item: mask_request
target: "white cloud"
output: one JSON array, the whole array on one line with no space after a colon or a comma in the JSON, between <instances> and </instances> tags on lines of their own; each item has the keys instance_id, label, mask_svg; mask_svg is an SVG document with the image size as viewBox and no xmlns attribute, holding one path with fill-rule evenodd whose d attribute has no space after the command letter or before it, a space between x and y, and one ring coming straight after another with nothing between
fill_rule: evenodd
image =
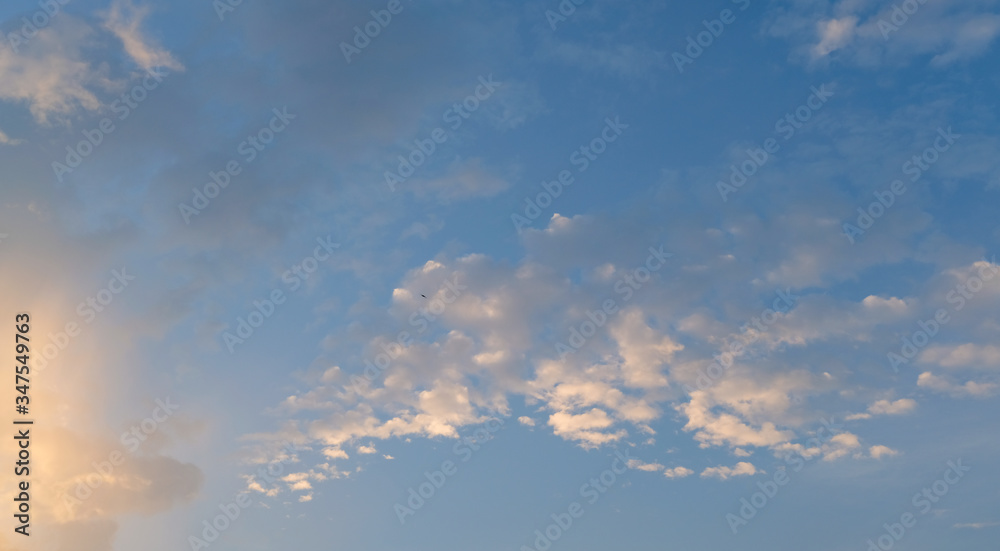
<instances>
[{"instance_id":1,"label":"white cloud","mask_svg":"<svg viewBox=\"0 0 1000 551\"><path fill-rule=\"evenodd\" d=\"M603 429L609 429L614 423L613 419L604 411L596 407L584 413L575 415L564 411L559 411L552 414L549 419L548 424L553 427L555 434L571 440L577 440L587 447L595 447L624 438L627 434L623 429L615 432L604 432Z\"/></svg>"},{"instance_id":2,"label":"white cloud","mask_svg":"<svg viewBox=\"0 0 1000 551\"><path fill-rule=\"evenodd\" d=\"M877 415L901 415L913 412L916 409L917 403L914 399L900 399L893 402L888 400L883 399L875 402L869 406L866 413L853 414L846 417L847 420L867 419Z\"/></svg>"},{"instance_id":3,"label":"white cloud","mask_svg":"<svg viewBox=\"0 0 1000 551\"><path fill-rule=\"evenodd\" d=\"M813 49L813 55L817 57L825 56L831 52L841 48L847 45L853 37L858 18L853 16L837 19L833 19L821 22L817 25L820 37L820 41Z\"/></svg>"},{"instance_id":4,"label":"white cloud","mask_svg":"<svg viewBox=\"0 0 1000 551\"><path fill-rule=\"evenodd\" d=\"M1000 16L993 13L985 3L922 3L917 12L902 22L892 13L896 4L886 3L876 11L861 3L846 1L819 4L789 0L771 12L767 31L771 36L787 38L791 43L793 51L792 57L805 62L819 59L869 67L908 64L915 58L926 57L932 66L943 66L981 56L1000 34Z\"/></svg>"},{"instance_id":5,"label":"white cloud","mask_svg":"<svg viewBox=\"0 0 1000 551\"><path fill-rule=\"evenodd\" d=\"M996 394L998 387L997 383L969 381L963 384L959 384L954 382L948 378L937 376L930 372L923 372L918 377L917 382L918 386L959 397L969 396L979 398L984 398Z\"/></svg>"},{"instance_id":6,"label":"white cloud","mask_svg":"<svg viewBox=\"0 0 1000 551\"><path fill-rule=\"evenodd\" d=\"M89 26L67 14L63 14L53 20L49 27L43 28L17 54L10 48L0 48L0 99L27 103L30 111L36 121L43 124L51 124L53 116L61 119L79 109L96 112L101 103L93 91L94 87L109 87L106 71L95 67L87 60L83 52L84 47L94 39L94 33Z\"/></svg>"},{"instance_id":7,"label":"white cloud","mask_svg":"<svg viewBox=\"0 0 1000 551\"><path fill-rule=\"evenodd\" d=\"M131 0L115 0L105 14L104 27L115 35L122 41L125 51L136 63L140 67L146 71L160 67L180 71L184 69L183 65L168 52L143 33L141 28L145 18L149 15L151 6L136 7Z\"/></svg>"},{"instance_id":8,"label":"white cloud","mask_svg":"<svg viewBox=\"0 0 1000 551\"><path fill-rule=\"evenodd\" d=\"M832 461L848 455L853 451L861 447L860 439L857 435L847 432L843 432L837 434L830 438L829 442L823 445L823 461Z\"/></svg>"},{"instance_id":9,"label":"white cloud","mask_svg":"<svg viewBox=\"0 0 1000 551\"><path fill-rule=\"evenodd\" d=\"M703 470L700 476L703 478L717 478L721 480L725 480L732 477L755 475L758 471L754 465L748 462L739 462L733 467L722 466L714 467L710 467Z\"/></svg>"},{"instance_id":10,"label":"white cloud","mask_svg":"<svg viewBox=\"0 0 1000 551\"><path fill-rule=\"evenodd\" d=\"M334 448L325 448L322 453L326 457L333 459L349 459L348 454L344 451L338 448Z\"/></svg>"},{"instance_id":11,"label":"white cloud","mask_svg":"<svg viewBox=\"0 0 1000 551\"><path fill-rule=\"evenodd\" d=\"M647 463L637 459L630 459L627 464L627 468L650 472L658 472L665 469L664 465L657 463Z\"/></svg>"},{"instance_id":12,"label":"white cloud","mask_svg":"<svg viewBox=\"0 0 1000 551\"><path fill-rule=\"evenodd\" d=\"M974 343L966 343L958 346L933 346L926 349L920 356L920 360L926 363L930 363L949 368L974 368L992 370L1000 369L1000 346L992 345L978 345Z\"/></svg>"},{"instance_id":13,"label":"white cloud","mask_svg":"<svg viewBox=\"0 0 1000 551\"><path fill-rule=\"evenodd\" d=\"M917 403L914 399L900 399L893 402L886 400L879 400L874 403L868 408L868 412L874 415L900 415L910 413L916 409Z\"/></svg>"},{"instance_id":14,"label":"white cloud","mask_svg":"<svg viewBox=\"0 0 1000 551\"><path fill-rule=\"evenodd\" d=\"M0 145L18 145L24 142L22 140L9 138L9 136L0 129Z\"/></svg>"},{"instance_id":15,"label":"white cloud","mask_svg":"<svg viewBox=\"0 0 1000 551\"><path fill-rule=\"evenodd\" d=\"M664 469L664 474L666 478L683 478L689 476L695 472L691 470L682 466L680 467Z\"/></svg>"},{"instance_id":16,"label":"white cloud","mask_svg":"<svg viewBox=\"0 0 1000 551\"><path fill-rule=\"evenodd\" d=\"M889 456L894 456L898 454L898 451L892 449L886 446L880 445L877 445L870 447L869 452L871 456L876 459Z\"/></svg>"},{"instance_id":17,"label":"white cloud","mask_svg":"<svg viewBox=\"0 0 1000 551\"><path fill-rule=\"evenodd\" d=\"M763 447L772 446L789 441L793 436L792 432L779 430L773 422L764 422L756 429L735 415L722 412L714 412L708 394L702 391L695 391L691 396L691 400L685 404L677 405L678 411L687 416L688 421L684 428L685 431L695 431L695 439L701 442L703 447L728 445L733 447L754 446Z\"/></svg>"},{"instance_id":18,"label":"white cloud","mask_svg":"<svg viewBox=\"0 0 1000 551\"><path fill-rule=\"evenodd\" d=\"M627 386L643 388L653 388L666 386L668 382L663 372L664 365L671 360L676 352L682 350L683 346L674 342L670 337L662 335L647 325L640 308L630 308L629 310L621 312L610 328L610 334L618 343L619 353L623 359L622 370L624 377L624 382Z\"/></svg>"}]
</instances>

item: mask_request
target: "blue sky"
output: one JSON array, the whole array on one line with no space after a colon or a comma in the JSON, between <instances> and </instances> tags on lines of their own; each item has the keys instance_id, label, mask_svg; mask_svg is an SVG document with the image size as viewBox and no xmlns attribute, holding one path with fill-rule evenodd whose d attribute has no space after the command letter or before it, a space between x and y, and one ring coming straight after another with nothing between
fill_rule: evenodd
<instances>
[{"instance_id":1,"label":"blue sky","mask_svg":"<svg viewBox=\"0 0 1000 551\"><path fill-rule=\"evenodd\" d=\"M671 549L974 550L995 541L1000 530L997 426L1000 356L1000 231L996 37L1000 34L1000 3L995 1L749 0L690 3L584 1L182 2L17 0L0 6L0 274L2 315L31 314L34 431L31 537L16 534L10 517L0 537L0 550L179 550ZM14 477L0 483L6 504L17 494ZM17 452L5 437L4 462Z\"/></svg>"}]
</instances>

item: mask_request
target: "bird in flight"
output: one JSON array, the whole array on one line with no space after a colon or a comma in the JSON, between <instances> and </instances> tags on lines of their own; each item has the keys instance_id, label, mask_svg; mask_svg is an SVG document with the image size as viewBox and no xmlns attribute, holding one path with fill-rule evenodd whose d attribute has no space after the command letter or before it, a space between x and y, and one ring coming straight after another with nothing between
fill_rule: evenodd
<instances>
[{"instance_id":1,"label":"bird in flight","mask_svg":"<svg viewBox=\"0 0 1000 551\"><path fill-rule=\"evenodd\" d=\"M424 298L427 298L426 295L422 294L420 295Z\"/></svg>"}]
</instances>

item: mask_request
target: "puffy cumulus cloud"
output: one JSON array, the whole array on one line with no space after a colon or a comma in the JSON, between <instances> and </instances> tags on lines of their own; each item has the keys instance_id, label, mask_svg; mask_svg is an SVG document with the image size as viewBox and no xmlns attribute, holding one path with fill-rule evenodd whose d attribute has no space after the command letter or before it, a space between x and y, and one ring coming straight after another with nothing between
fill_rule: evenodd
<instances>
[{"instance_id":1,"label":"puffy cumulus cloud","mask_svg":"<svg viewBox=\"0 0 1000 551\"><path fill-rule=\"evenodd\" d=\"M341 449L333 447L329 447L322 450L323 455L328 458L333 459L349 459L349 455Z\"/></svg>"},{"instance_id":2,"label":"puffy cumulus cloud","mask_svg":"<svg viewBox=\"0 0 1000 551\"><path fill-rule=\"evenodd\" d=\"M369 385L356 392L343 388L349 377L342 376L337 384L308 387L287 405L308 404L314 419L302 422L303 433L342 460L343 446L361 439L417 436L455 438L460 427L478 421L487 409L505 408L509 395L523 395L528 405L548 414L546 426L556 435L589 448L653 433L651 425L671 408L682 416L685 431L704 447L729 447L742 458L753 453L746 448L792 449L802 427L816 420L799 397L836 392L845 385L846 369L833 365L835 354L816 363L806 352L869 343L881 327L908 324L921 301L915 297L869 296L852 300L817 294L796 297L796 288L783 286L774 294L774 285L786 277L816 285L824 280L777 268L799 253L796 248L770 261L775 278L726 295L738 308L722 319L710 315L697 298L709 290L703 271L679 269L671 292L666 294L656 276L642 288L642 305L623 303L614 282L642 263L656 237L649 235L640 216L618 225L606 217L553 215L546 228L524 231L525 259L512 266L479 254L431 259L406 273L392 293L388 317L375 317L380 324L406 328L414 342L396 347L390 338L372 331L362 352L332 349L317 362L344 364L344 353L354 355L357 365L388 348L397 348L394 359ZM600 305L603 297L616 297L622 307L579 349L560 356L553 344ZM699 370L706 367L725 333L738 336L743 347L740 353L726 353L732 364L706 389L682 398L672 384L695 384ZM717 232L704 232L686 252L685 266L728 267L727 248L712 242ZM861 444L845 435L823 446L801 447L805 455L835 458L859 451ZM754 243L774 237L743 219L729 226L732 236ZM792 296L769 326L757 329L750 320L761 315L761 293L764 306ZM747 273L716 269L712 289L728 289L726 281L744 285ZM856 263L846 252L815 257L821 274L830 262ZM590 266L577 281L564 275L575 266ZM843 278L878 261L874 256L844 272ZM810 215L786 219L790 227L805 227ZM903 400L885 407L902 411L908 402ZM521 365L525 360L534 368L525 377Z\"/></svg>"},{"instance_id":3,"label":"puffy cumulus cloud","mask_svg":"<svg viewBox=\"0 0 1000 551\"><path fill-rule=\"evenodd\" d=\"M607 443L616 441L627 435L626 431L622 429L614 432L604 432L615 423L605 411L595 408L577 415L561 411L552 414L547 423L553 427L554 433L565 438L581 442L584 447L597 447Z\"/></svg>"},{"instance_id":4,"label":"puffy cumulus cloud","mask_svg":"<svg viewBox=\"0 0 1000 551\"><path fill-rule=\"evenodd\" d=\"M318 363L345 366L341 385L395 339L394 327L408 331L413 339L367 387L355 393L333 385L303 389L294 403L313 403L316 408L300 411L302 430L320 446L338 450L358 440L417 436L455 438L460 428L520 397L552 433L587 448L651 436L665 412L675 412L687 433L704 448L724 447L743 457L756 449L799 450L807 457L862 457L867 446L852 434L825 443L799 444L822 411L811 402L857 401L856 379L874 357L884 358L884 345L943 300L954 278L947 273L980 253L941 236L922 238L929 222L921 196L898 204L862 244L848 245L840 229L844 214L853 212L859 199L831 182L897 174L900 166L885 162L882 141L864 135L893 136L890 154L905 158L918 146L925 147L927 135L911 121L913 113L898 112L875 122L860 117L829 121L835 147L851 159L850 168L813 161L805 151L760 176L773 186L768 215L726 207L710 225L681 205L680 191L665 185L650 201L657 209L632 207L615 215L551 214L544 226L520 234L524 255L515 261L496 260L484 254L445 254L417 260L393 285L388 312L373 298L358 302L351 311L365 320L352 327L355 343L333 338ZM842 292L860 277L915 261L935 275L893 293ZM672 252L675 265L657 272L626 302L615 285L643 264L650 247ZM561 356L554 347L610 297L621 307L581 346ZM728 363L705 389L682 396L680 385L694 386L715 355ZM883 415L906 408L907 401L892 402L863 415ZM934 169L949 178L955 170L943 160ZM803 173L822 175L815 183L803 184ZM776 315L782 295L796 296ZM884 388L864 389L866 396L884 395ZM738 352L727 351L731 340L743 346ZM448 290L448 280L465 288Z\"/></svg>"},{"instance_id":5,"label":"puffy cumulus cloud","mask_svg":"<svg viewBox=\"0 0 1000 551\"><path fill-rule=\"evenodd\" d=\"M297 239L292 228L348 228L359 244L332 270L355 277L363 298L348 307L354 321L317 338L317 375L279 398L271 412L290 420L272 432L252 434L248 464L282 461L296 468L280 488L249 477L247 487L258 493L298 492L305 501L320 482L350 474L341 464L372 451L385 439L448 438L523 399L541 430L590 448L635 437L652 443L653 428L677 420L702 447L720 446L742 459L760 448L801 451L805 457L886 456L890 453L847 433L825 443L797 443L824 406L859 403L852 388L871 365L873 342L904 331L967 277L970 252L931 227L924 196L912 192L855 247L848 246L838 228L876 178L899 173L898 161L928 145L919 128L942 119L934 110L907 106L888 118L842 112L815 120L829 130L829 144L803 137L758 177L766 195L747 188L725 206L676 181L649 187L640 202L608 216L552 211L580 206L566 198L521 237L523 257L516 250L505 260L461 252L466 244L448 244L442 254L386 248L371 235L434 237L442 225L422 212L420 226L406 220L390 232L406 205L371 192L372 175L346 166L378 165L393 145L423 136L425 119L440 116L441 105L467 94L465 77L495 62L492 51L511 51L510 19L460 25L456 9L430 16L416 12L364 53L364 64L329 64L343 37L329 29L369 17L363 5L314 1L301 4L245 3L223 30L207 35L202 63L139 115L150 123L122 129L101 154L135 163L106 170L92 162L88 182L132 180L150 185L153 207L118 204L142 194L111 193L116 215L66 199L32 200L17 217L84 222L88 232L67 231L72 246L59 248L42 236L20 250L17 235L4 242L0 284L71 306L94 290L76 284L128 253L159 254L147 289L177 289L161 297L170 315L131 319L97 342L131 343L167 335L174 327L219 328L215 296L246 291L234 283L259 282L246 266ZM64 13L13 58L0 50L0 98L26 104L38 123L99 110L101 92L121 89L116 64L179 67L178 61L143 30L149 11L115 0L101 30ZM61 358L59 395L39 401L66 406L38 419L72 433L38 454L67 464L42 485L56 488L87 476L74 457L102 458L113 442L103 442L107 411L81 415L79 405L128 402L120 388L99 386L148 363L76 351ZM199 472L158 447L109 478L85 520L66 510L56 537L88 549L108 549L123 511L162 512L190 498L199 485ZM239 191L224 196L189 230L175 233L176 213L155 207L190 200L191 182L203 182L208 170L219 170L250 115L277 97L302 113L265 164L241 175ZM834 9L805 18L806 51L820 44L824 59L859 57L871 39L871 12L839 2ZM427 198L457 200L496 196L516 179L488 157L468 156L448 166L442 178L412 182ZM958 352L926 351L946 368L989 358L997 292L985 289L949 327L975 347ZM869 274L911 265L934 272L962 268L932 284L865 298ZM610 296L625 306L580 349L561 359L552 346ZM633 76L661 62L655 52L605 43L594 66ZM683 396L676 386L691 383L719 351L723 335L742 335L743 350L706 391ZM500 95L481 112L487 124L515 128L541 108L526 88L504 103ZM677 255L625 304L614 284L643 264L649 248L662 246ZM364 389L345 388L384 347L395 349L397 327L413 338ZM964 45L942 41L928 55L967 59L994 34L988 17ZM993 382L955 383L926 372L916 381L921 387L962 396L992 393ZM773 303L775 288L804 295L765 329L742 329ZM933 168L935 177L955 182L979 176L957 148ZM916 18L885 47L885 60L907 59L897 51L924 31ZM47 302L4 303L5 311L28 307L50 320L74 319L74 312L53 310ZM570 45L547 50L564 63L582 63L596 53ZM107 66L89 63L83 49L115 42ZM692 475L691 469L642 463L670 479ZM209 94L227 104L181 116ZM140 163L139 146L162 153L149 164ZM901 408L897 399L866 414L880 416ZM252 59L228 58L234 38ZM315 276L306 292L323 292L331 283ZM22 148L5 147L0 154L16 164ZM317 306L317 321L303 339L311 338L325 320ZM742 464L710 471L735 477ZM141 214L154 216L147 228L131 223ZM678 177L693 182L714 180L693 172ZM815 151L839 153L833 161L817 160ZM93 450L74 445L81 438L101 444ZM88 192L57 194L99 202ZM974 155L988 160L995 150L981 149ZM176 375L203 376L196 367ZM37 178L23 181L45 193ZM447 288L454 273L462 289ZM272 63L252 61L265 51ZM402 44L408 55L391 54Z\"/></svg>"},{"instance_id":6,"label":"puffy cumulus cloud","mask_svg":"<svg viewBox=\"0 0 1000 551\"><path fill-rule=\"evenodd\" d=\"M20 145L24 140L10 138L7 134L0 130L0 145L10 145L8 146Z\"/></svg>"},{"instance_id":7,"label":"puffy cumulus cloud","mask_svg":"<svg viewBox=\"0 0 1000 551\"><path fill-rule=\"evenodd\" d=\"M815 436L806 439L804 444L796 442L785 443L772 448L776 457L783 457L790 453L796 454L806 459L812 459L818 457L822 457L824 461L833 461L849 456L855 459L861 459L865 457L860 438L855 434L848 432L836 432L821 435L818 431Z\"/></svg>"},{"instance_id":8,"label":"puffy cumulus cloud","mask_svg":"<svg viewBox=\"0 0 1000 551\"><path fill-rule=\"evenodd\" d=\"M627 464L627 468L648 472L662 472L665 478L671 479L678 478L683 478L695 473L691 469L681 466L671 468L655 462L650 463L637 459L630 459Z\"/></svg>"},{"instance_id":9,"label":"puffy cumulus cloud","mask_svg":"<svg viewBox=\"0 0 1000 551\"><path fill-rule=\"evenodd\" d=\"M280 488L276 486L266 487L252 475L246 475L245 478L247 491L259 493L268 497L276 497L280 492Z\"/></svg>"},{"instance_id":10,"label":"puffy cumulus cloud","mask_svg":"<svg viewBox=\"0 0 1000 551\"><path fill-rule=\"evenodd\" d=\"M523 425L531 427L535 426L535 421L531 418L526 416L522 416L518 418L518 422Z\"/></svg>"},{"instance_id":11,"label":"puffy cumulus cloud","mask_svg":"<svg viewBox=\"0 0 1000 551\"><path fill-rule=\"evenodd\" d=\"M792 46L792 56L803 61L841 62L872 68L888 65L904 65L924 57L930 65L938 67L980 56L991 47L1000 31L1000 17L994 13L996 3L992 0L958 3L910 2L919 8L909 15L899 9L900 2L876 4L846 0L816 3L793 2L789 0L779 5L769 14L765 29L769 35L788 39Z\"/></svg>"},{"instance_id":12,"label":"puffy cumulus cloud","mask_svg":"<svg viewBox=\"0 0 1000 551\"><path fill-rule=\"evenodd\" d=\"M901 399L893 401L882 399L871 404L867 409L867 413L862 413L849 415L846 419L849 420L868 419L877 415L901 415L913 412L917 406L917 402L912 399Z\"/></svg>"},{"instance_id":13,"label":"puffy cumulus cloud","mask_svg":"<svg viewBox=\"0 0 1000 551\"><path fill-rule=\"evenodd\" d=\"M668 336L662 335L647 325L641 309L631 308L622 312L617 320L610 326L610 334L617 342L622 362L621 368L625 384L630 387L645 388L654 388L667 386L668 382L663 367L674 357L674 353L683 349L683 345L676 343Z\"/></svg>"},{"instance_id":14,"label":"puffy cumulus cloud","mask_svg":"<svg viewBox=\"0 0 1000 551\"><path fill-rule=\"evenodd\" d=\"M664 465L657 463L647 463L637 459L630 459L627 463L627 467L633 469L649 472L657 472L665 469Z\"/></svg>"},{"instance_id":15,"label":"puffy cumulus cloud","mask_svg":"<svg viewBox=\"0 0 1000 551\"><path fill-rule=\"evenodd\" d=\"M664 476L671 479L676 478L683 478L694 474L694 471L690 469L680 466L682 467L668 468L664 470Z\"/></svg>"},{"instance_id":16,"label":"puffy cumulus cloud","mask_svg":"<svg viewBox=\"0 0 1000 551\"><path fill-rule=\"evenodd\" d=\"M959 383L948 377L937 376L930 372L923 372L918 377L917 382L918 386L953 396L959 398L963 397L986 398L995 395L1000 387L997 383L992 382L967 381L964 383Z\"/></svg>"},{"instance_id":17,"label":"puffy cumulus cloud","mask_svg":"<svg viewBox=\"0 0 1000 551\"><path fill-rule=\"evenodd\" d=\"M551 344L536 340L546 323L572 326L586 310L568 300L573 293L550 267L529 260L515 267L500 265L479 254L452 259L439 258L410 271L393 292L389 317L405 326L413 340L406 347L374 334L364 353L369 359L391 348L394 357L381 373L373 373L369 384L345 389L352 377L340 377L336 383L315 382L313 387L287 398L280 409L290 412L310 411L320 417L302 425L302 432L339 457L345 445L358 439L412 436L455 438L459 427L483 420L483 410L504 410L509 393L520 393L549 412L547 423L554 433L589 448L625 438L629 424L641 432L652 432L648 425L662 414L655 403L662 400L668 384L664 369L677 351L684 349L669 336L657 333L641 310L633 308L611 316L600 336L593 339L593 353L581 351L559 360ZM521 373L521 362L526 357L550 356L537 362L534 375L525 379Z\"/></svg>"},{"instance_id":18,"label":"puffy cumulus cloud","mask_svg":"<svg viewBox=\"0 0 1000 551\"><path fill-rule=\"evenodd\" d=\"M720 446L731 448L737 456L745 457L753 453L743 448L750 447L775 448L787 444L796 438L797 428L815 419L804 420L801 416L801 408L794 396L821 392L829 383L827 378L803 369L776 368L773 364L765 371L757 360L742 364L734 363L706 389L690 392L689 401L676 403L674 408L688 420L683 429L694 433L694 438L701 443L701 447Z\"/></svg>"},{"instance_id":19,"label":"puffy cumulus cloud","mask_svg":"<svg viewBox=\"0 0 1000 551\"><path fill-rule=\"evenodd\" d=\"M876 415L900 415L909 413L915 410L917 406L916 400L911 399L900 399L895 401L883 400L876 401L868 409L869 413Z\"/></svg>"},{"instance_id":20,"label":"puffy cumulus cloud","mask_svg":"<svg viewBox=\"0 0 1000 551\"><path fill-rule=\"evenodd\" d=\"M811 459L820 455L823 451L823 443L816 438L810 438L805 445L798 443L783 443L772 448L776 456L782 457L789 453L799 455L806 459Z\"/></svg>"},{"instance_id":21,"label":"puffy cumulus cloud","mask_svg":"<svg viewBox=\"0 0 1000 551\"><path fill-rule=\"evenodd\" d=\"M888 447L883 445L876 445L869 448L869 453L872 458L879 459L883 457L889 457L893 456L898 455L899 452Z\"/></svg>"},{"instance_id":22,"label":"puffy cumulus cloud","mask_svg":"<svg viewBox=\"0 0 1000 551\"><path fill-rule=\"evenodd\" d=\"M335 449L358 438L367 437L382 439L401 436L448 437L458 437L456 426L485 421L484 417L474 415L464 405L461 411L446 410L444 406L449 403L459 403L454 400L443 400L442 403L433 404L434 414L420 410L418 404L412 404L410 408L402 407L395 411L395 415L384 419L376 416L374 410L366 404L360 405L355 409L337 413L326 418L309 423L307 431L309 437ZM424 394L437 395L443 391L428 391Z\"/></svg>"},{"instance_id":23,"label":"puffy cumulus cloud","mask_svg":"<svg viewBox=\"0 0 1000 551\"><path fill-rule=\"evenodd\" d=\"M568 438L579 440L588 445L616 440L625 436L626 431L619 429L611 430L612 425L622 421L633 424L642 431L649 432L648 424L660 415L659 409L653 405L652 396L646 398L625 388L623 375L620 366L612 362L592 364L554 361L543 361L536 370L536 377L528 382L535 390L530 396L543 402L546 407L557 412L550 417L549 424L557 428L556 433ZM585 431L573 427L585 421L592 424ZM610 429L601 434L595 429ZM578 411L582 415L573 415Z\"/></svg>"},{"instance_id":24,"label":"puffy cumulus cloud","mask_svg":"<svg viewBox=\"0 0 1000 551\"><path fill-rule=\"evenodd\" d=\"M716 405L738 414L743 418L753 422L781 419L794 405L792 397L797 394L810 392L822 387L817 376L804 370L792 370L755 376L750 369L744 370L735 367L708 391Z\"/></svg>"},{"instance_id":25,"label":"puffy cumulus cloud","mask_svg":"<svg viewBox=\"0 0 1000 551\"><path fill-rule=\"evenodd\" d=\"M713 401L705 391L696 391L691 394L690 401L676 406L678 411L687 417L688 421L684 427L684 431L693 431L695 439L700 442L702 447L729 445L733 447L743 447L747 446L766 447L773 446L787 442L795 436L793 432L785 430L779 430L773 422L764 422L760 427L753 427L736 415L715 409Z\"/></svg>"},{"instance_id":26,"label":"puffy cumulus cloud","mask_svg":"<svg viewBox=\"0 0 1000 551\"><path fill-rule=\"evenodd\" d=\"M906 315L910 306L906 300L895 297L890 297L886 298L874 295L870 295L862 301L862 305L867 313L878 316L882 319L888 319L895 318Z\"/></svg>"},{"instance_id":27,"label":"puffy cumulus cloud","mask_svg":"<svg viewBox=\"0 0 1000 551\"><path fill-rule=\"evenodd\" d=\"M823 461L832 461L838 459L858 450L861 446L860 440L857 435L847 432L842 432L831 437L828 442L823 445Z\"/></svg>"},{"instance_id":28,"label":"puffy cumulus cloud","mask_svg":"<svg viewBox=\"0 0 1000 551\"><path fill-rule=\"evenodd\" d=\"M328 479L329 475L321 471L312 470L305 472L301 472L291 473L282 477L281 481L285 483L288 489L293 492L298 491L307 491L312 489L312 485L310 481L315 481L320 482Z\"/></svg>"},{"instance_id":29,"label":"puffy cumulus cloud","mask_svg":"<svg viewBox=\"0 0 1000 551\"><path fill-rule=\"evenodd\" d=\"M703 478L716 478L720 480L725 480L734 477L755 475L759 471L754 465L748 462L740 462L732 467L725 466L711 467L704 469L700 475Z\"/></svg>"}]
</instances>

